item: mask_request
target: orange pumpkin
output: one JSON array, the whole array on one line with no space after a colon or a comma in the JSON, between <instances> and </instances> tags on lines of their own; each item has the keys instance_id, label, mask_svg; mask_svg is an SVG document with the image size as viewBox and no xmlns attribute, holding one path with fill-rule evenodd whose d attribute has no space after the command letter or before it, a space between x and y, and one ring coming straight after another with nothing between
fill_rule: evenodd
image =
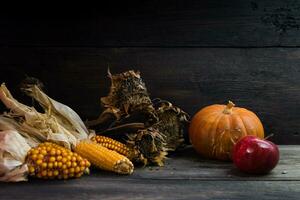
<instances>
[{"instance_id":1,"label":"orange pumpkin","mask_svg":"<svg viewBox=\"0 0 300 200\"><path fill-rule=\"evenodd\" d=\"M241 138L247 135L252 135L256 136L260 138L264 138L264 131L263 126L261 122L257 116L252 112L244 108L234 107L236 105L230 101L227 105L214 105L208 106L200 110L193 118L190 124L189 131L189 137L192 144L196 151L203 156L208 158L212 158L222 160L231 160L231 153L233 145Z\"/></svg>"}]
</instances>

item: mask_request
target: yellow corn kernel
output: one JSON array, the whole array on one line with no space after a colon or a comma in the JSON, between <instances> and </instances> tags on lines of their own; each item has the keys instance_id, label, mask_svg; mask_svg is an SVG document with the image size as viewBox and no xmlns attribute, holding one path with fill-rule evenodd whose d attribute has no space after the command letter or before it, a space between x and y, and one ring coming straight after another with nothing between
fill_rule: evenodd
<instances>
[{"instance_id":1,"label":"yellow corn kernel","mask_svg":"<svg viewBox=\"0 0 300 200\"><path fill-rule=\"evenodd\" d=\"M61 168L63 164L61 163L63 162L58 162L57 165L58 168Z\"/></svg>"},{"instance_id":2,"label":"yellow corn kernel","mask_svg":"<svg viewBox=\"0 0 300 200\"><path fill-rule=\"evenodd\" d=\"M53 173L54 176L58 176L59 175L59 171L58 170L54 170Z\"/></svg>"},{"instance_id":3,"label":"yellow corn kernel","mask_svg":"<svg viewBox=\"0 0 300 200\"><path fill-rule=\"evenodd\" d=\"M47 168L47 163L43 162L45 163L42 163L42 166L41 164L42 168Z\"/></svg>"},{"instance_id":4,"label":"yellow corn kernel","mask_svg":"<svg viewBox=\"0 0 300 200\"><path fill-rule=\"evenodd\" d=\"M116 152L117 151L110 150L105 147L94 142L86 141L82 141L76 145L75 150L76 153L87 159L93 164L99 168L105 170L111 171L122 174L131 174L133 171L134 167L130 160L126 157Z\"/></svg>"},{"instance_id":5,"label":"yellow corn kernel","mask_svg":"<svg viewBox=\"0 0 300 200\"><path fill-rule=\"evenodd\" d=\"M65 158L62 158L61 162L62 160L62 163L66 163L67 162L67 158L63 157Z\"/></svg>"},{"instance_id":6,"label":"yellow corn kernel","mask_svg":"<svg viewBox=\"0 0 300 200\"><path fill-rule=\"evenodd\" d=\"M67 161L66 165L68 166L66 167L71 167L72 166L72 162L71 161Z\"/></svg>"},{"instance_id":7,"label":"yellow corn kernel","mask_svg":"<svg viewBox=\"0 0 300 200\"><path fill-rule=\"evenodd\" d=\"M29 175L34 176L38 178L49 179L59 179L65 178L80 177L83 173L83 172L87 171L90 164L88 160L84 159L78 154L74 154L69 150L65 148L55 144L48 142L44 142L46 143L41 143L38 147L32 148L27 154L26 160L28 167ZM76 171L71 165L78 166L82 166L84 170ZM82 161L85 165L80 165ZM73 161L67 161L68 158ZM63 161L67 162L67 164L61 162Z\"/></svg>"},{"instance_id":8,"label":"yellow corn kernel","mask_svg":"<svg viewBox=\"0 0 300 200\"><path fill-rule=\"evenodd\" d=\"M70 168L69 171L70 173L74 173L75 171L75 169L74 168Z\"/></svg>"},{"instance_id":9,"label":"yellow corn kernel","mask_svg":"<svg viewBox=\"0 0 300 200\"><path fill-rule=\"evenodd\" d=\"M48 163L48 169L52 169L54 165L53 163Z\"/></svg>"},{"instance_id":10,"label":"yellow corn kernel","mask_svg":"<svg viewBox=\"0 0 300 200\"><path fill-rule=\"evenodd\" d=\"M55 162L56 158L55 160L55 157L51 156L49 159L50 162Z\"/></svg>"},{"instance_id":11,"label":"yellow corn kernel","mask_svg":"<svg viewBox=\"0 0 300 200\"><path fill-rule=\"evenodd\" d=\"M29 166L29 173L33 174L34 172L35 174L35 168L31 166L30 168Z\"/></svg>"},{"instance_id":12,"label":"yellow corn kernel","mask_svg":"<svg viewBox=\"0 0 300 200\"><path fill-rule=\"evenodd\" d=\"M54 149L53 148L50 152L51 157L52 156L55 156L56 154L56 150Z\"/></svg>"},{"instance_id":13,"label":"yellow corn kernel","mask_svg":"<svg viewBox=\"0 0 300 200\"><path fill-rule=\"evenodd\" d=\"M34 154L31 156L32 160L37 160L38 158L39 157L35 154Z\"/></svg>"},{"instance_id":14,"label":"yellow corn kernel","mask_svg":"<svg viewBox=\"0 0 300 200\"><path fill-rule=\"evenodd\" d=\"M78 173L82 170L81 169L78 165L75 169L75 173Z\"/></svg>"},{"instance_id":15,"label":"yellow corn kernel","mask_svg":"<svg viewBox=\"0 0 300 200\"><path fill-rule=\"evenodd\" d=\"M37 159L43 160L44 159L44 155L43 154L39 154L37 157Z\"/></svg>"},{"instance_id":16,"label":"yellow corn kernel","mask_svg":"<svg viewBox=\"0 0 300 200\"><path fill-rule=\"evenodd\" d=\"M37 166L38 165L42 165L43 161L43 160L40 159L36 161Z\"/></svg>"},{"instance_id":17,"label":"yellow corn kernel","mask_svg":"<svg viewBox=\"0 0 300 200\"><path fill-rule=\"evenodd\" d=\"M47 174L48 177L52 177L53 175L53 171L48 171Z\"/></svg>"},{"instance_id":18,"label":"yellow corn kernel","mask_svg":"<svg viewBox=\"0 0 300 200\"><path fill-rule=\"evenodd\" d=\"M58 149L56 152L57 155L61 155L61 150Z\"/></svg>"}]
</instances>

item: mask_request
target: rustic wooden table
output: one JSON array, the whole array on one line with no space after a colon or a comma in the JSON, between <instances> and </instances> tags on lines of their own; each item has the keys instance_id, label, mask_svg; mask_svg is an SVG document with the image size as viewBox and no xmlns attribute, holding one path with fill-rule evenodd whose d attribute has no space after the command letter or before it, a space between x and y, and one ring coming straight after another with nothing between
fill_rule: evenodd
<instances>
[{"instance_id":1,"label":"rustic wooden table","mask_svg":"<svg viewBox=\"0 0 300 200\"><path fill-rule=\"evenodd\" d=\"M217 161L203 160L196 155L192 148L187 148L171 156L167 161L165 167L153 167L137 168L132 176L122 176L98 171L91 174L80 179L65 181L51 181L31 180L30 182L18 183L0 183L0 199L7 200L14 199L12 200L21 199L25 200L42 199L44 200L53 199L73 200L80 199L174 199L268 199L272 200L279 199L299 199L300 191L300 146L280 146L280 150L281 156L279 165L270 174L263 176L248 176L237 171L231 164Z\"/></svg>"}]
</instances>

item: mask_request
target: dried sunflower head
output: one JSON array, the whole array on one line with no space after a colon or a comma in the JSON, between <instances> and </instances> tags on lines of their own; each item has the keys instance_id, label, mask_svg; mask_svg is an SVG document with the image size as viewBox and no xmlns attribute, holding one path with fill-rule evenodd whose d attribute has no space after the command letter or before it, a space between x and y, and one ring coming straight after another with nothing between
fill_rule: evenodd
<instances>
[{"instance_id":1,"label":"dried sunflower head","mask_svg":"<svg viewBox=\"0 0 300 200\"><path fill-rule=\"evenodd\" d=\"M114 114L118 121L114 124L123 124L133 122L142 122L150 125L154 123L158 120L153 106L144 82L143 81L140 75L140 72L136 72L132 70L119 74L112 75L109 71L109 77L111 80L111 85L109 95L100 99L104 107L108 108L115 111Z\"/></svg>"},{"instance_id":2,"label":"dried sunflower head","mask_svg":"<svg viewBox=\"0 0 300 200\"><path fill-rule=\"evenodd\" d=\"M129 148L134 149L136 158L135 156L134 161L135 162L140 162L144 164L145 165L152 164L160 166L164 166L164 161L166 158L167 152L165 146L165 140L163 136L161 135L159 131L151 127L149 128L136 131L138 132L128 134L127 144Z\"/></svg>"},{"instance_id":3,"label":"dried sunflower head","mask_svg":"<svg viewBox=\"0 0 300 200\"><path fill-rule=\"evenodd\" d=\"M185 133L185 129L186 130L189 123L189 118L188 114L178 107L175 106L171 103L167 101L159 99L156 99L152 102L154 103L159 120L160 121L153 126L154 127L164 136L165 140L165 148L169 151L174 151L178 148L184 145L185 141L184 137Z\"/></svg>"}]
</instances>

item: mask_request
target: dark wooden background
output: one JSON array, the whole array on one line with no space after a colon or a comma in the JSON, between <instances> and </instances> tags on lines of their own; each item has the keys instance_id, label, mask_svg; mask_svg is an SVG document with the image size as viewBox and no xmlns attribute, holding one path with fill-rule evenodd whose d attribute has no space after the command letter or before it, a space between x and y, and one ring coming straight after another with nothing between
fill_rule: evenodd
<instances>
[{"instance_id":1,"label":"dark wooden background","mask_svg":"<svg viewBox=\"0 0 300 200\"><path fill-rule=\"evenodd\" d=\"M0 16L0 80L7 83L14 95L28 103L30 100L21 95L17 86L25 75L38 77L45 83L48 94L54 98L72 107L85 119L91 119L97 117L101 110L100 97L107 94L110 83L106 75L108 66L114 74L131 69L140 70L150 92L152 98L158 97L169 100L178 105L192 115L200 108L215 103L224 103L230 99L239 106L246 107L256 112L263 122L267 134L274 134L272 140L280 144L300 144L300 0L240 0L162 1L151 0L134 3L124 2L120 4L114 2L110 5L86 5L72 9L56 6L45 6L38 9L10 8L3 7Z\"/></svg>"}]
</instances>

